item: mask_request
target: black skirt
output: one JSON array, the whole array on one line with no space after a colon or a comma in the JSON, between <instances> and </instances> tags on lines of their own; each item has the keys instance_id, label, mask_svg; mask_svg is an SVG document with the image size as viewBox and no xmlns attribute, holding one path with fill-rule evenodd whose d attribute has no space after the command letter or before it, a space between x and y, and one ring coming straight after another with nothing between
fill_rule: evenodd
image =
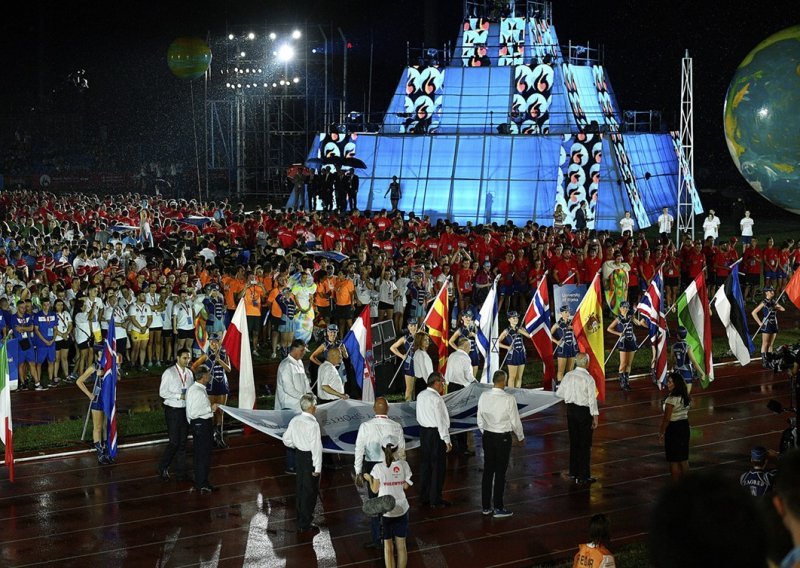
<instances>
[{"instance_id":1,"label":"black skirt","mask_svg":"<svg viewBox=\"0 0 800 568\"><path fill-rule=\"evenodd\" d=\"M684 419L670 422L666 430L664 439L665 449L666 461L671 462L677 462L688 461L689 453L689 447L690 431L688 419Z\"/></svg>"}]
</instances>

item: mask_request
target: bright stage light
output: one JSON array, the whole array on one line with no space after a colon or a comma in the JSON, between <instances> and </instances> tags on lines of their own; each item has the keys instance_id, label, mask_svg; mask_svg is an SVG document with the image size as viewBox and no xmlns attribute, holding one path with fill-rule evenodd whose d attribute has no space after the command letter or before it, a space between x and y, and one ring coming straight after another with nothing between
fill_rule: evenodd
<instances>
[{"instance_id":1,"label":"bright stage light","mask_svg":"<svg viewBox=\"0 0 800 568\"><path fill-rule=\"evenodd\" d=\"M233 40L235 36L232 33L228 35L228 39L231 40Z\"/></svg>"},{"instance_id":2,"label":"bright stage light","mask_svg":"<svg viewBox=\"0 0 800 568\"><path fill-rule=\"evenodd\" d=\"M300 80L299 77L294 77L293 79L293 83L298 84Z\"/></svg>"},{"instance_id":3,"label":"bright stage light","mask_svg":"<svg viewBox=\"0 0 800 568\"><path fill-rule=\"evenodd\" d=\"M275 32L271 32L269 35L270 40L274 40L273 41L277 38L277 36Z\"/></svg>"},{"instance_id":4,"label":"bright stage light","mask_svg":"<svg viewBox=\"0 0 800 568\"><path fill-rule=\"evenodd\" d=\"M280 85L283 86L286 84L285 80L281 79L280 81Z\"/></svg>"},{"instance_id":5,"label":"bright stage light","mask_svg":"<svg viewBox=\"0 0 800 568\"><path fill-rule=\"evenodd\" d=\"M272 85L273 88L277 87L277 83L273 82Z\"/></svg>"},{"instance_id":6,"label":"bright stage light","mask_svg":"<svg viewBox=\"0 0 800 568\"><path fill-rule=\"evenodd\" d=\"M244 57L246 56L246 52L242 51L241 53L240 51L240 56L243 57Z\"/></svg>"},{"instance_id":7,"label":"bright stage light","mask_svg":"<svg viewBox=\"0 0 800 568\"><path fill-rule=\"evenodd\" d=\"M294 30L291 35L292 38L296 40L301 38L301 32L298 30Z\"/></svg>"},{"instance_id":8,"label":"bright stage light","mask_svg":"<svg viewBox=\"0 0 800 568\"><path fill-rule=\"evenodd\" d=\"M277 53L277 57L280 62L287 62L294 58L295 52L294 48L288 44L283 44L278 48Z\"/></svg>"},{"instance_id":9,"label":"bright stage light","mask_svg":"<svg viewBox=\"0 0 800 568\"><path fill-rule=\"evenodd\" d=\"M253 32L249 32L247 37L248 37L249 40L254 40L255 38L255 34Z\"/></svg>"}]
</instances>

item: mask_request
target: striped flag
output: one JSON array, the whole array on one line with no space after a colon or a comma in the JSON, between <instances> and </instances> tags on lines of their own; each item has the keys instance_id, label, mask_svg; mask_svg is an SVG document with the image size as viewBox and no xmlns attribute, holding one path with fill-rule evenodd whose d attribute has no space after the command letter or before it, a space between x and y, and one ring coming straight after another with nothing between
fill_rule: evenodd
<instances>
[{"instance_id":1,"label":"striped flag","mask_svg":"<svg viewBox=\"0 0 800 568\"><path fill-rule=\"evenodd\" d=\"M356 381L362 390L362 400L371 402L375 401L375 381L372 338L371 333L370 306L367 304L356 319L343 340L343 344L347 350L352 365L354 369Z\"/></svg>"},{"instance_id":2,"label":"striped flag","mask_svg":"<svg viewBox=\"0 0 800 568\"><path fill-rule=\"evenodd\" d=\"M116 335L114 318L110 318L108 330L100 363L103 375L99 397L100 404L106 417L107 425L106 429L108 456L112 459L116 457L117 451L117 427L116 404L116 389L118 373L118 361L116 347Z\"/></svg>"},{"instance_id":3,"label":"striped flag","mask_svg":"<svg viewBox=\"0 0 800 568\"><path fill-rule=\"evenodd\" d=\"M445 373L448 353L449 325L448 315L449 313L448 304L448 293L447 291L449 279L444 282L423 322L428 327L428 333L437 349L438 357L438 372Z\"/></svg>"},{"instance_id":4,"label":"striped flag","mask_svg":"<svg viewBox=\"0 0 800 568\"><path fill-rule=\"evenodd\" d=\"M732 352L742 366L749 364L755 348L748 330L747 317L745 310L744 301L740 285L737 261L731 268L731 272L725 281L723 286L719 288L714 297L715 310L726 331L730 347Z\"/></svg>"},{"instance_id":5,"label":"striped flag","mask_svg":"<svg viewBox=\"0 0 800 568\"><path fill-rule=\"evenodd\" d=\"M710 310L704 275L702 271L677 300L678 323L687 329L687 336L686 341L703 373L703 378L701 382L702 387L706 388L713 379L712 339L711 335Z\"/></svg>"},{"instance_id":6,"label":"striped flag","mask_svg":"<svg viewBox=\"0 0 800 568\"><path fill-rule=\"evenodd\" d=\"M651 345L656 346L655 379L658 385L666 386L667 376L667 325L664 312L663 299L663 279L661 267L659 267L641 301L636 308L640 313L648 319L648 333Z\"/></svg>"},{"instance_id":7,"label":"striped flag","mask_svg":"<svg viewBox=\"0 0 800 568\"><path fill-rule=\"evenodd\" d=\"M2 441L5 447L5 453L4 462L8 468L9 472L9 481L14 482L13 430L12 420L10 391L11 391L9 367L7 352L8 336L2 343L0 350L0 441Z\"/></svg>"},{"instance_id":8,"label":"striped flag","mask_svg":"<svg viewBox=\"0 0 800 568\"><path fill-rule=\"evenodd\" d=\"M202 317L202 315L198 315L194 322L195 328L195 341L199 349L202 353L206 353L208 349L208 338L206 330L206 318Z\"/></svg>"},{"instance_id":9,"label":"striped flag","mask_svg":"<svg viewBox=\"0 0 800 568\"><path fill-rule=\"evenodd\" d=\"M587 369L594 379L596 384L599 400L605 401L604 345L604 333L602 307L602 298L600 274L599 271L594 277L576 312L572 321L573 331L580 349L589 356L589 365Z\"/></svg>"},{"instance_id":10,"label":"striped flag","mask_svg":"<svg viewBox=\"0 0 800 568\"><path fill-rule=\"evenodd\" d=\"M523 326L530 336L533 344L544 364L544 389L549 391L552 387L552 382L556 375L555 365L553 360L554 348L551 331L552 323L547 284L547 273L545 273L539 283L523 318Z\"/></svg>"},{"instance_id":11,"label":"striped flag","mask_svg":"<svg viewBox=\"0 0 800 568\"><path fill-rule=\"evenodd\" d=\"M239 372L239 408L251 410L255 408L256 398L254 375L246 315L245 299L241 298L232 319L225 332L221 344L228 354L233 365Z\"/></svg>"},{"instance_id":12,"label":"striped flag","mask_svg":"<svg viewBox=\"0 0 800 568\"><path fill-rule=\"evenodd\" d=\"M498 323L498 309L497 290L498 276L495 280L478 314L477 345L478 351L485 357L480 382L491 384L493 373L499 369L499 355L498 338L499 334Z\"/></svg>"}]
</instances>

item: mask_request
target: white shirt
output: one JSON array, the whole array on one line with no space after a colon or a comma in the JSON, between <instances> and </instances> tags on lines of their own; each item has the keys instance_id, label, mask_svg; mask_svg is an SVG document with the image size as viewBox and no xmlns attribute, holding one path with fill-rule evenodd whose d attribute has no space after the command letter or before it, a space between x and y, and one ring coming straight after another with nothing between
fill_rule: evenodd
<instances>
[{"instance_id":1,"label":"white shirt","mask_svg":"<svg viewBox=\"0 0 800 568\"><path fill-rule=\"evenodd\" d=\"M718 236L718 230L720 223L719 218L709 216L703 221L704 239L710 237L716 239Z\"/></svg>"},{"instance_id":2,"label":"white shirt","mask_svg":"<svg viewBox=\"0 0 800 568\"><path fill-rule=\"evenodd\" d=\"M477 416L477 423L480 430L501 434L512 431L518 440L522 441L524 437L522 426L515 398L510 394L499 388L493 387L492 389L482 394L478 401Z\"/></svg>"},{"instance_id":3,"label":"white shirt","mask_svg":"<svg viewBox=\"0 0 800 568\"><path fill-rule=\"evenodd\" d=\"M275 406L275 410L290 409L300 411L300 398L311 390L309 381L304 368L302 361L294 359L291 355L285 358L279 365L277 373L276 385Z\"/></svg>"},{"instance_id":4,"label":"white shirt","mask_svg":"<svg viewBox=\"0 0 800 568\"><path fill-rule=\"evenodd\" d=\"M442 397L435 389L429 387L418 395L416 407L416 416L418 424L422 427L437 428L439 432L440 437L446 444L450 444L449 425L449 415L446 406Z\"/></svg>"},{"instance_id":5,"label":"white shirt","mask_svg":"<svg viewBox=\"0 0 800 568\"><path fill-rule=\"evenodd\" d=\"M588 407L592 416L599 416L596 395L597 391L595 382L590 373L585 368L577 367L565 374L557 391L557 396L564 399L565 403Z\"/></svg>"},{"instance_id":6,"label":"white shirt","mask_svg":"<svg viewBox=\"0 0 800 568\"><path fill-rule=\"evenodd\" d=\"M315 472L320 474L322 462L322 446L320 428L318 423L314 415L303 411L301 414L292 418L282 439L285 446L312 453L312 460Z\"/></svg>"},{"instance_id":7,"label":"white shirt","mask_svg":"<svg viewBox=\"0 0 800 568\"><path fill-rule=\"evenodd\" d=\"M630 231L632 235L634 228L634 221L632 218L624 217L619 221L620 228L623 235L626 231Z\"/></svg>"},{"instance_id":8,"label":"white shirt","mask_svg":"<svg viewBox=\"0 0 800 568\"><path fill-rule=\"evenodd\" d=\"M187 300L187 301L174 304L173 309L173 318L175 321L175 330L193 330L195 329L193 308L191 302Z\"/></svg>"},{"instance_id":9,"label":"white shirt","mask_svg":"<svg viewBox=\"0 0 800 568\"><path fill-rule=\"evenodd\" d=\"M432 361L427 352L421 349L417 349L414 354L413 359L415 376L423 379L427 382L427 379L433 371Z\"/></svg>"},{"instance_id":10,"label":"white shirt","mask_svg":"<svg viewBox=\"0 0 800 568\"><path fill-rule=\"evenodd\" d=\"M214 415L207 394L206 386L198 382L193 382L192 386L187 390L186 397L186 417L188 422L197 419L209 419Z\"/></svg>"},{"instance_id":11,"label":"white shirt","mask_svg":"<svg viewBox=\"0 0 800 568\"><path fill-rule=\"evenodd\" d=\"M385 462L379 462L373 468L370 474L376 479L380 481L378 496L390 495L395 498L395 508L383 515L385 517L399 517L405 514L409 508L409 504L405 495L404 484L412 485L410 467L404 459L400 459L392 462L390 466L386 466Z\"/></svg>"},{"instance_id":12,"label":"white shirt","mask_svg":"<svg viewBox=\"0 0 800 568\"><path fill-rule=\"evenodd\" d=\"M186 408L186 399L185 395L188 389L194 382L192 371L188 367L181 369L177 364L168 368L163 372L160 385L159 394L164 401L165 405L177 408Z\"/></svg>"},{"instance_id":13,"label":"white shirt","mask_svg":"<svg viewBox=\"0 0 800 568\"><path fill-rule=\"evenodd\" d=\"M469 354L459 349L458 349L449 356L444 377L446 383L458 384L466 387L475 380L472 370L472 363Z\"/></svg>"},{"instance_id":14,"label":"white shirt","mask_svg":"<svg viewBox=\"0 0 800 568\"><path fill-rule=\"evenodd\" d=\"M673 216L668 213L663 213L658 217L659 233L670 233L671 231L674 220Z\"/></svg>"},{"instance_id":15,"label":"white shirt","mask_svg":"<svg viewBox=\"0 0 800 568\"><path fill-rule=\"evenodd\" d=\"M394 303L397 290L395 283L390 280L381 279L379 282L379 301L385 303L394 305Z\"/></svg>"},{"instance_id":16,"label":"white shirt","mask_svg":"<svg viewBox=\"0 0 800 568\"><path fill-rule=\"evenodd\" d=\"M405 459L405 440L402 428L398 423L384 415L377 415L373 418L362 423L359 427L355 445L355 471L357 475L363 473L363 461L378 462L384 459L384 455L381 444L385 436L391 435L397 439L398 443L397 457Z\"/></svg>"},{"instance_id":17,"label":"white shirt","mask_svg":"<svg viewBox=\"0 0 800 568\"><path fill-rule=\"evenodd\" d=\"M152 311L149 305L145 304L140 304L137 302L128 308L128 315L132 321L136 323L139 327L134 326L133 331L140 332L140 326L146 330L147 330L148 318L152 317Z\"/></svg>"},{"instance_id":18,"label":"white shirt","mask_svg":"<svg viewBox=\"0 0 800 568\"><path fill-rule=\"evenodd\" d=\"M753 237L753 228L754 222L751 217L745 217L741 219L740 224L741 232L741 236L748 236Z\"/></svg>"},{"instance_id":19,"label":"white shirt","mask_svg":"<svg viewBox=\"0 0 800 568\"><path fill-rule=\"evenodd\" d=\"M324 361L318 370L317 397L322 400L335 400L340 398L325 391L322 387L327 386L340 393L344 393L344 386L338 370L333 364L328 361Z\"/></svg>"}]
</instances>

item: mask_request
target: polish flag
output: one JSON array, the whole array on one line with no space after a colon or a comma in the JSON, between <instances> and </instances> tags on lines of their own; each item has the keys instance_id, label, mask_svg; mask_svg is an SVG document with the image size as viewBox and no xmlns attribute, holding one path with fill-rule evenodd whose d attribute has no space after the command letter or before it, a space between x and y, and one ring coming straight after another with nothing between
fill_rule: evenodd
<instances>
[{"instance_id":1,"label":"polish flag","mask_svg":"<svg viewBox=\"0 0 800 568\"><path fill-rule=\"evenodd\" d=\"M241 299L222 340L221 345L227 352L233 365L239 372L239 383L238 408L251 410L255 408L256 397L252 359L246 316L245 300Z\"/></svg>"}]
</instances>

